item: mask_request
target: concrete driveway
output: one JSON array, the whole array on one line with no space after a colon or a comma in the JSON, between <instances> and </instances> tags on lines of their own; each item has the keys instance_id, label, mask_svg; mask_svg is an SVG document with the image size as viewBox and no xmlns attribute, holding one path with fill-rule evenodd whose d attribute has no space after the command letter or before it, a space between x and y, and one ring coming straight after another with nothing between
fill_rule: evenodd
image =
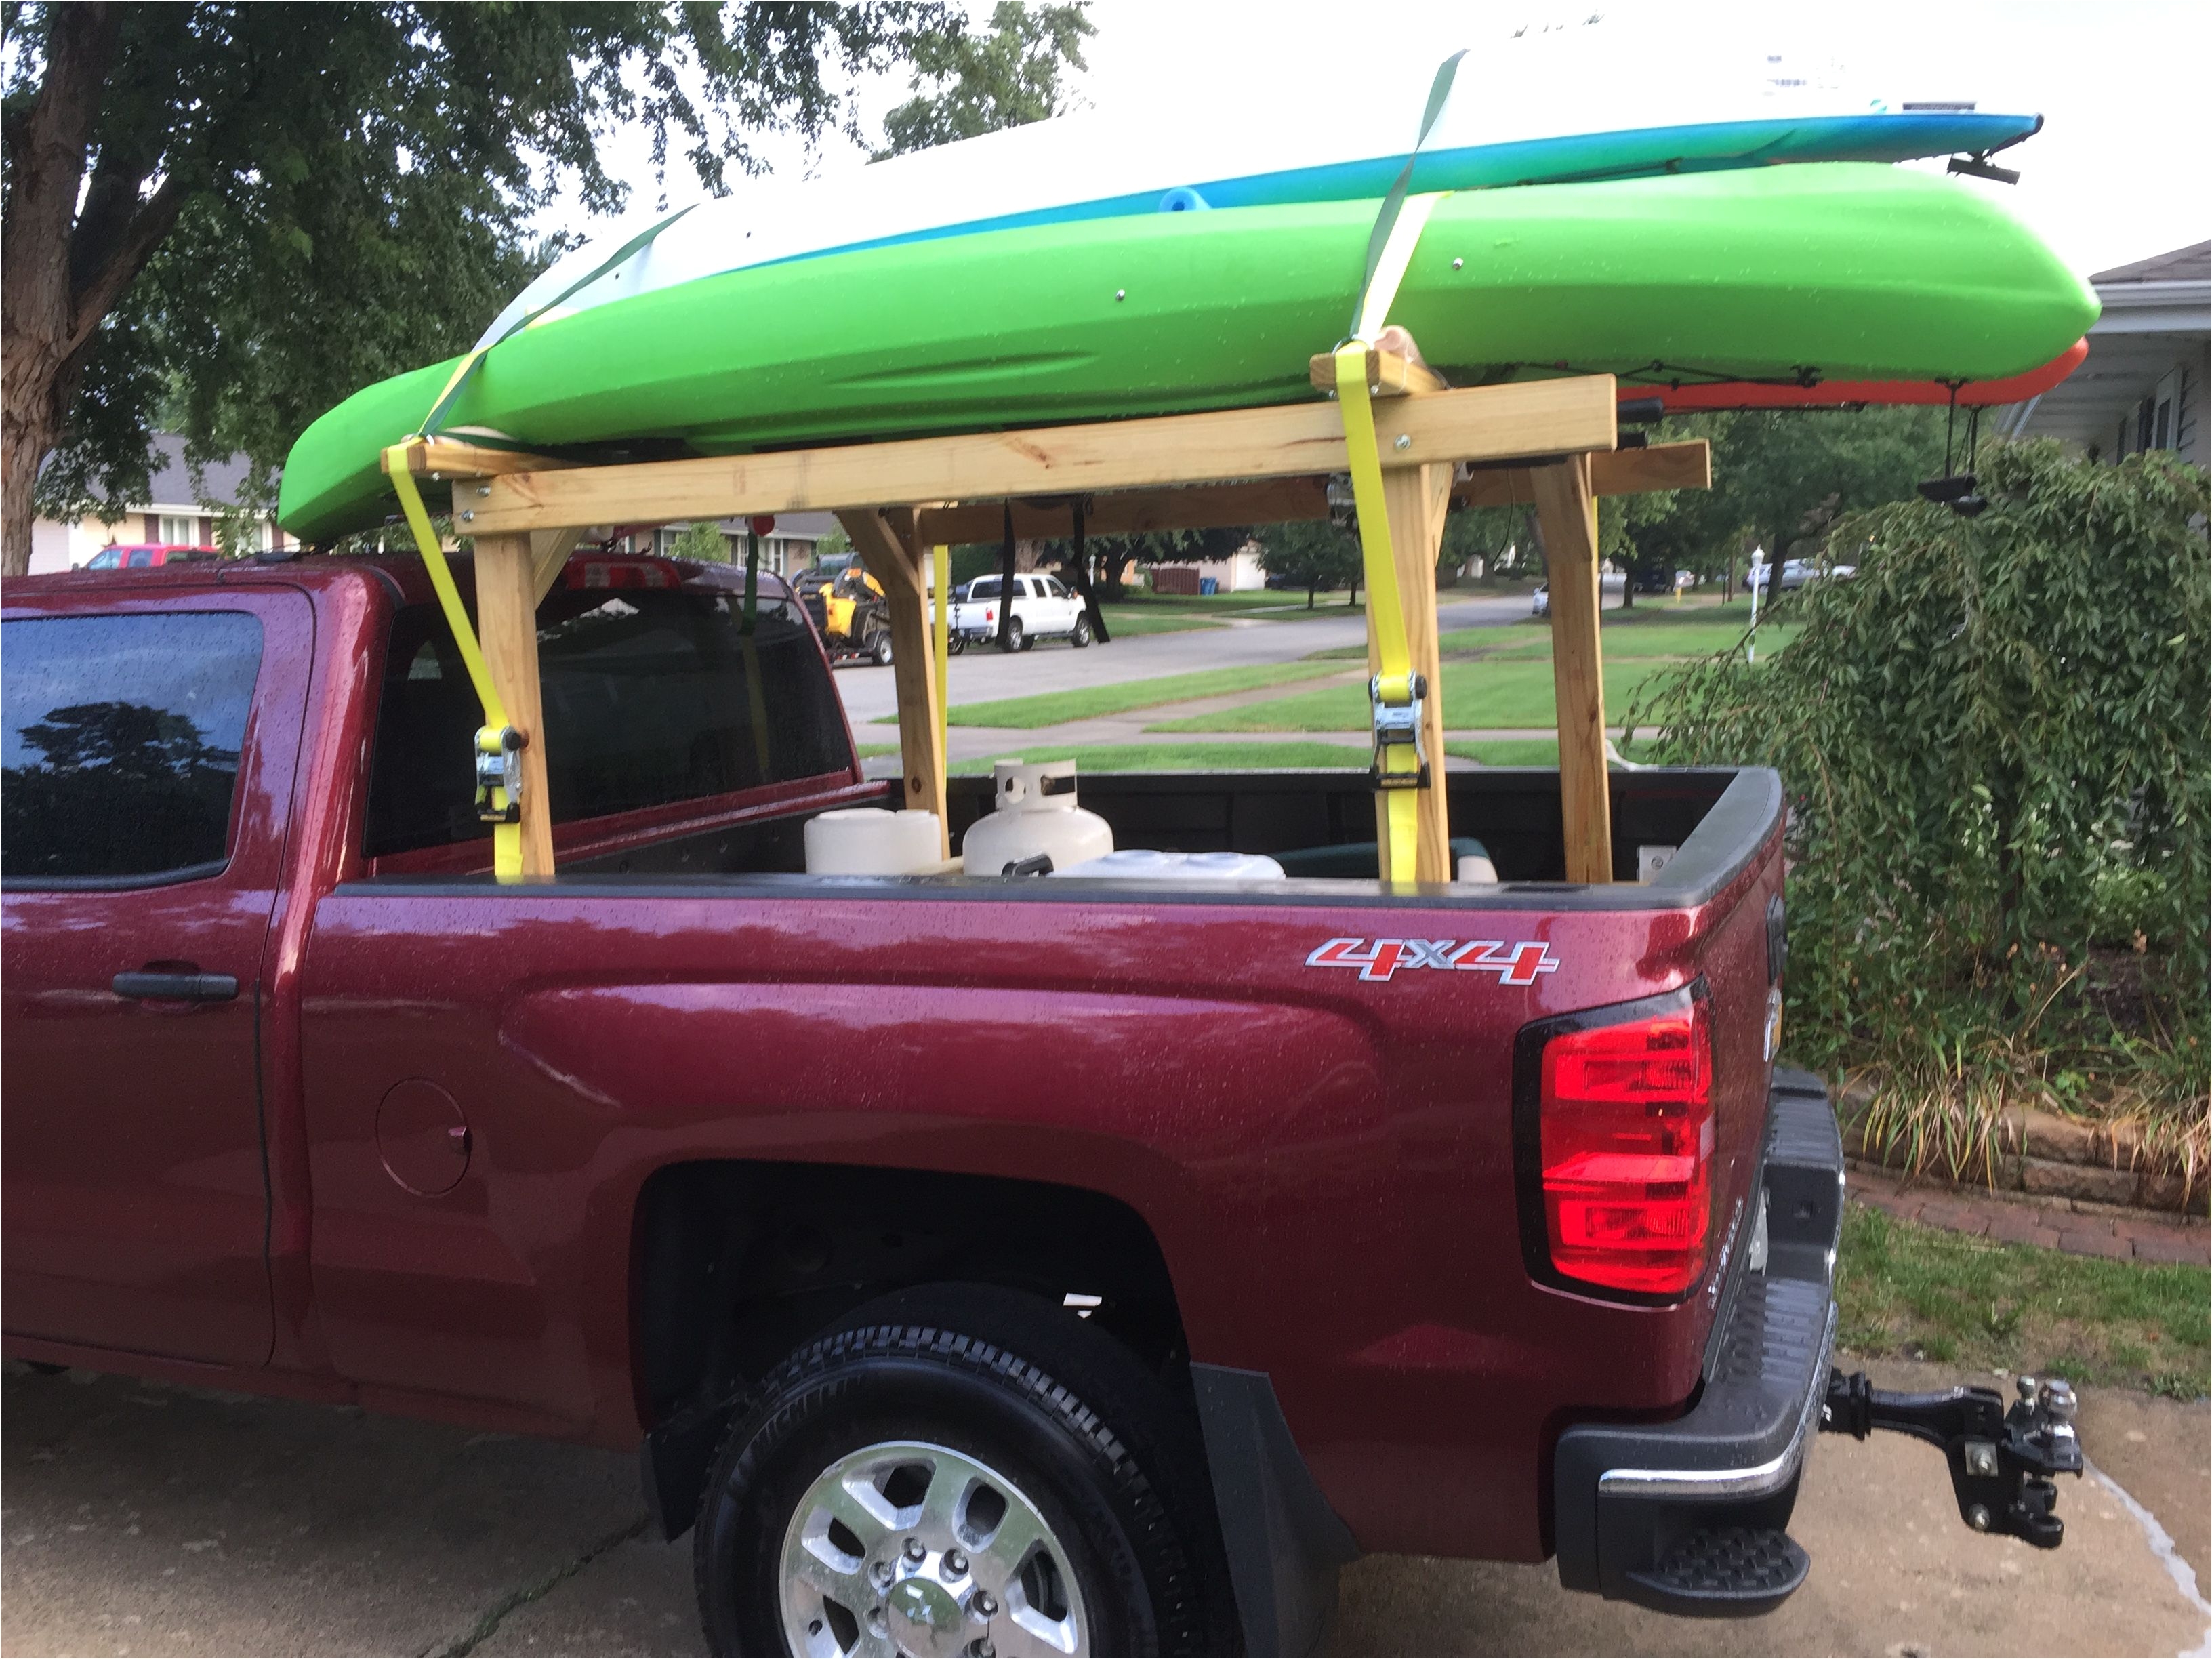
<instances>
[{"instance_id":1,"label":"concrete driveway","mask_svg":"<svg viewBox=\"0 0 2212 1659\"><path fill-rule=\"evenodd\" d=\"M6 1431L0 1439L0 1650L9 1654L698 1654L688 1547L647 1539L631 1459L362 1413L73 1373L46 1377L12 1364L0 1389ZM1956 1520L1937 1455L1901 1437L1820 1442L1806 1478L1794 1530L1817 1564L1808 1586L1775 1615L1744 1623L1679 1622L1560 1592L1553 1569L1377 1557L1349 1570L1328 1651L1347 1653L2180 1654L2206 1643L2212 1614L2201 1599L2211 1454L2204 1407L2087 1391L2084 1442L2134 1498L2092 1478L2063 1491L2068 1540L2056 1554L1969 1534ZM2196 1572L2155 1549L2137 1501L2179 1536ZM1877 1370L1893 1386L1935 1386L1935 1367Z\"/></svg>"}]
</instances>

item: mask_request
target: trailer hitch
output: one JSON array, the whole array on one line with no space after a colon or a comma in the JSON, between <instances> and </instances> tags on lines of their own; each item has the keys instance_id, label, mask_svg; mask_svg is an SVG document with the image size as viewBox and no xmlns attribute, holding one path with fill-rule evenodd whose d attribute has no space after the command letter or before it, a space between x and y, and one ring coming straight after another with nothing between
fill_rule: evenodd
<instances>
[{"instance_id":1,"label":"trailer hitch","mask_svg":"<svg viewBox=\"0 0 2212 1659\"><path fill-rule=\"evenodd\" d=\"M2058 1496L2052 1475L2083 1473L2082 1455L2075 1426L2077 1402L2072 1388L2061 1379L2017 1378L2019 1398L2007 1412L2002 1395L1990 1389L1961 1386L1942 1393L1906 1394L1875 1389L1863 1371L1847 1376L1832 1367L1820 1427L1863 1440L1876 1428L1912 1435L1942 1449L1947 1458L1961 1517L1975 1530L2014 1534L2040 1548L2056 1548L2063 1539L2063 1523L2054 1513Z\"/></svg>"}]
</instances>

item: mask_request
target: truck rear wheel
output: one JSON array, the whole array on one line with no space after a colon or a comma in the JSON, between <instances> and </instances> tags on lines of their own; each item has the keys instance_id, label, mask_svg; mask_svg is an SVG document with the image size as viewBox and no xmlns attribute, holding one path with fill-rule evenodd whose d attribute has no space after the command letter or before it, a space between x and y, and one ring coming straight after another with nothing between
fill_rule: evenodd
<instances>
[{"instance_id":1,"label":"truck rear wheel","mask_svg":"<svg viewBox=\"0 0 2212 1659\"><path fill-rule=\"evenodd\" d=\"M888 1298L794 1355L762 1385L727 1437L701 1502L695 1553L696 1587L708 1644L714 1653L959 1656L1226 1651L1235 1628L1209 1627L1198 1566L1211 1505L1200 1514L1174 1486L1203 1464L1173 1465L1180 1431L1164 1390L1132 1361L1124 1370L1096 1351L1114 1345L1041 1303L975 1286L969 1301L950 1290Z\"/></svg>"},{"instance_id":2,"label":"truck rear wheel","mask_svg":"<svg viewBox=\"0 0 2212 1659\"><path fill-rule=\"evenodd\" d=\"M872 661L878 665L889 666L893 662L894 649L891 634L886 629L877 633L871 644L870 653Z\"/></svg>"}]
</instances>

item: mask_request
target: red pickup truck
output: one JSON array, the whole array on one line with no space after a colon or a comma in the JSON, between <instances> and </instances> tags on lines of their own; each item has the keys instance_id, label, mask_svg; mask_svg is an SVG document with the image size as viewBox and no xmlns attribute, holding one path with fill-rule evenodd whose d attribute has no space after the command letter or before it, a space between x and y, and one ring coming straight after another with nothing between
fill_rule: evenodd
<instances>
[{"instance_id":1,"label":"red pickup truck","mask_svg":"<svg viewBox=\"0 0 2212 1659\"><path fill-rule=\"evenodd\" d=\"M1565 884L1557 775L1509 769L1449 775L1452 827L1484 842L1499 882L1395 890L1357 873L1373 811L1360 775L1292 772L1086 778L1084 798L1127 846L1333 858L1353 874L1247 883L805 874L805 821L887 795L861 771L820 644L787 589L770 580L743 643L741 578L720 567L577 556L539 611L557 878L501 885L471 795L476 702L416 562L281 556L11 582L4 603L4 1310L8 1353L638 1449L653 1512L672 1538L693 1527L702 1616L717 1650L816 1654L1293 1650L1318 1633L1340 1564L1363 1549L1534 1561L1556 1555L1563 1584L1680 1612L1759 1612L1794 1590L1808 1563L1784 1530L1814 1426L1906 1426L1905 1408L1830 1373L1842 1158L1822 1085L1773 1064L1784 949L1782 793L1771 771L1623 771L1613 783L1619 885ZM1972 1390L1918 1408L1977 1523L2056 1541L2042 1471L2066 1466L2068 1402L2045 1395L2005 1417ZM955 783L956 831L990 805L981 778ZM1633 881L1639 845L1676 848L1656 878Z\"/></svg>"}]
</instances>

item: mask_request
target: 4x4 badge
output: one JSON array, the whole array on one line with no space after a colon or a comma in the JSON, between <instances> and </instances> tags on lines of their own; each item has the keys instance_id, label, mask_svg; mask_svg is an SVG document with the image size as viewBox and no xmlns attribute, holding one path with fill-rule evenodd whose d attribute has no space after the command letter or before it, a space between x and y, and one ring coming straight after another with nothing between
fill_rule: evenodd
<instances>
[{"instance_id":1,"label":"4x4 badge","mask_svg":"<svg viewBox=\"0 0 2212 1659\"><path fill-rule=\"evenodd\" d=\"M1308 956L1307 967L1355 969L1363 981L1389 981L1401 969L1427 969L1494 973L1503 985L1531 986L1539 975L1554 972L1561 965L1543 941L1467 941L1352 937L1331 939Z\"/></svg>"}]
</instances>

